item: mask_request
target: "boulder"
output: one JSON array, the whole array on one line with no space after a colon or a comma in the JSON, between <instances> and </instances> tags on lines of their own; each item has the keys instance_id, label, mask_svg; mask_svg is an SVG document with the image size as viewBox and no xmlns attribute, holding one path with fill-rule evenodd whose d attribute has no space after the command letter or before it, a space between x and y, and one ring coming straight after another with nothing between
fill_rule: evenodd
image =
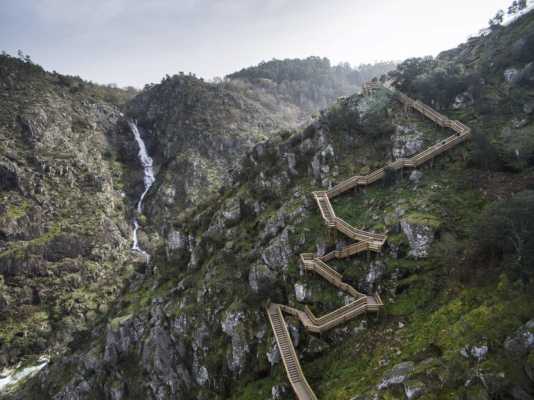
<instances>
[{"instance_id":1,"label":"boulder","mask_svg":"<svg viewBox=\"0 0 534 400\"><path fill-rule=\"evenodd\" d=\"M514 356L525 356L530 350L534 349L534 319L529 321L524 325L517 330L514 334L506 339L504 343L504 347L507 352Z\"/></svg>"},{"instance_id":2,"label":"boulder","mask_svg":"<svg viewBox=\"0 0 534 400\"><path fill-rule=\"evenodd\" d=\"M275 340L273 339L270 349L266 354L268 360L271 366L272 367L280 362L280 355L278 347Z\"/></svg>"},{"instance_id":3,"label":"boulder","mask_svg":"<svg viewBox=\"0 0 534 400\"><path fill-rule=\"evenodd\" d=\"M416 380L411 380L404 382L404 392L407 400L411 400L416 399L423 395L423 394L425 390L425 386L423 382Z\"/></svg>"},{"instance_id":4,"label":"boulder","mask_svg":"<svg viewBox=\"0 0 534 400\"><path fill-rule=\"evenodd\" d=\"M319 355L329 348L329 344L325 341L317 337L313 336L309 336L305 347L302 352L303 356L308 356L315 357Z\"/></svg>"},{"instance_id":5,"label":"boulder","mask_svg":"<svg viewBox=\"0 0 534 400\"><path fill-rule=\"evenodd\" d=\"M488 348L487 344L480 344L482 345L474 346L465 346L462 350L461 348L460 354L466 358L471 358L477 361L479 361L483 360L486 356L488 352Z\"/></svg>"},{"instance_id":6,"label":"boulder","mask_svg":"<svg viewBox=\"0 0 534 400\"><path fill-rule=\"evenodd\" d=\"M515 79L518 75L519 71L515 68L507 68L504 72L504 78L507 82L511 82L515 80Z\"/></svg>"},{"instance_id":7,"label":"boulder","mask_svg":"<svg viewBox=\"0 0 534 400\"><path fill-rule=\"evenodd\" d=\"M312 295L311 291L307 286L306 284L298 282L294 284L295 296L297 300L297 301L302 302L308 301L311 299Z\"/></svg>"},{"instance_id":8,"label":"boulder","mask_svg":"<svg viewBox=\"0 0 534 400\"><path fill-rule=\"evenodd\" d=\"M520 129L526 126L529 122L527 118L513 118L511 122L512 125L514 129Z\"/></svg>"},{"instance_id":9,"label":"boulder","mask_svg":"<svg viewBox=\"0 0 534 400\"><path fill-rule=\"evenodd\" d=\"M452 104L453 109L459 110L460 109L464 109L473 105L474 101L474 100L472 96L469 92L465 92L456 96L453 105Z\"/></svg>"},{"instance_id":10,"label":"boulder","mask_svg":"<svg viewBox=\"0 0 534 400\"><path fill-rule=\"evenodd\" d=\"M414 362L410 361L406 361L398 364L393 367L390 371L386 373L377 387L380 390L386 389L392 386L402 384L408 380L409 376L413 373L415 366Z\"/></svg>"},{"instance_id":11,"label":"boulder","mask_svg":"<svg viewBox=\"0 0 534 400\"><path fill-rule=\"evenodd\" d=\"M427 257L430 246L434 239L436 227L433 221L428 223L421 219L421 221L408 217L401 219L401 228L409 243L410 247L409 255L415 258L423 258Z\"/></svg>"},{"instance_id":12,"label":"boulder","mask_svg":"<svg viewBox=\"0 0 534 400\"><path fill-rule=\"evenodd\" d=\"M419 183L423 176L423 172L422 172L418 170L413 170L415 171L412 171L409 177L409 181L415 184L419 184Z\"/></svg>"},{"instance_id":13,"label":"boulder","mask_svg":"<svg viewBox=\"0 0 534 400\"><path fill-rule=\"evenodd\" d=\"M409 157L421 151L423 144L423 133L419 131L413 126L397 125L394 133L392 137L393 144L392 153L394 159L405 158Z\"/></svg>"},{"instance_id":14,"label":"boulder","mask_svg":"<svg viewBox=\"0 0 534 400\"><path fill-rule=\"evenodd\" d=\"M528 102L523 105L523 112L528 115L534 113L534 102Z\"/></svg>"}]
</instances>

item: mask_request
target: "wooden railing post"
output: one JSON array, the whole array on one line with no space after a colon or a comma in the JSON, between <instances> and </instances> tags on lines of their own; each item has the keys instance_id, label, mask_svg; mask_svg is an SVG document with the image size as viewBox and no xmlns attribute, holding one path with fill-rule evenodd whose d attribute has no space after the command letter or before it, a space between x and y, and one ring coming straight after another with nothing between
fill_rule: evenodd
<instances>
[{"instance_id":1,"label":"wooden railing post","mask_svg":"<svg viewBox=\"0 0 534 400\"><path fill-rule=\"evenodd\" d=\"M382 255L383 247L386 241L387 236L364 231L353 227L335 215L330 199L353 188L357 191L360 185L364 191L366 186L384 177L384 167L364 176L356 176L340 183L328 191L314 192L313 195L319 207L328 231L329 240L334 243L337 241L337 230L359 241L340 250L336 250L316 259L313 254L301 254L300 258L304 269L313 271L329 282L357 299L353 302L318 318L305 306L305 312L286 306L269 304L267 310L288 378L299 400L316 400L317 398L306 380L291 340L282 312L288 313L300 319L305 328L320 335L324 332L366 311L374 311L378 320L383 303L378 292L371 296L363 295L342 280L341 275L324 262L336 258L342 258L365 252L368 262L373 251ZM433 167L434 158L467 139L471 133L470 128L458 121L449 119L425 104L412 99L400 92L395 92L396 98L402 103L405 114L414 109L441 127L449 127L456 134L407 159L401 159L389 164L395 170L400 169L400 175L402 180L405 167L415 168L430 160L430 168ZM381 86L376 82L369 82L362 87L363 95L370 95ZM465 161L465 152L462 153Z\"/></svg>"}]
</instances>

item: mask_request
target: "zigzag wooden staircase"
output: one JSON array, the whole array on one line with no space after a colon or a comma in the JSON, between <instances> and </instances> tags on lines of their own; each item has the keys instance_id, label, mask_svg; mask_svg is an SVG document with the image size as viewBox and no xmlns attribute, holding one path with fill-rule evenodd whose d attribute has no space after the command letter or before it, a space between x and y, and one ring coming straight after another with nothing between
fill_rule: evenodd
<instances>
[{"instance_id":1,"label":"zigzag wooden staircase","mask_svg":"<svg viewBox=\"0 0 534 400\"><path fill-rule=\"evenodd\" d=\"M308 331L320 334L366 312L376 312L384 305L378 293L372 296L363 294L343 281L342 275L325 263L330 260L344 258L367 251L380 252L387 239L386 235L365 231L352 226L336 215L331 203L331 199L356 187L369 185L383 178L387 169L398 170L405 168L415 168L461 143L470 137L471 129L459 121L451 120L430 107L395 90L387 84L383 85L378 82L368 82L363 87L362 94L371 96L375 91L383 88L393 91L397 99L403 104L406 111L414 109L440 126L452 129L456 133L410 158L399 159L367 175L348 178L327 191L317 191L312 193L325 224L328 228L342 233L357 242L343 248L318 257L310 253L300 254L300 260L304 269L314 272L333 285L354 298L352 302L320 317L315 316L306 305L303 311L284 305L272 303L267 307L267 313L288 378L298 400L318 400L306 379L301 367L287 328L283 313L297 317Z\"/></svg>"}]
</instances>

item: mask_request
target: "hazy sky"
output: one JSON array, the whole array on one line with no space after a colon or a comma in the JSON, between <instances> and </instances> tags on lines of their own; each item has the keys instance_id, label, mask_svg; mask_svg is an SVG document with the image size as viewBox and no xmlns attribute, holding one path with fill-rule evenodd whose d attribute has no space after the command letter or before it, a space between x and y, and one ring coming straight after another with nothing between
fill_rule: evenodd
<instances>
[{"instance_id":1,"label":"hazy sky","mask_svg":"<svg viewBox=\"0 0 534 400\"><path fill-rule=\"evenodd\" d=\"M18 48L31 55L32 59L49 70L75 75L101 83L141 86L149 82L157 82L167 73L171 75L179 71L192 72L207 78L226 74L271 58L290 58L314 55L329 57L333 62L347 61L354 64L379 60L400 60L413 56L434 55L441 51L455 46L485 26L498 9L506 7L512 0L180 0L0 0L0 49L15 54Z\"/></svg>"}]
</instances>

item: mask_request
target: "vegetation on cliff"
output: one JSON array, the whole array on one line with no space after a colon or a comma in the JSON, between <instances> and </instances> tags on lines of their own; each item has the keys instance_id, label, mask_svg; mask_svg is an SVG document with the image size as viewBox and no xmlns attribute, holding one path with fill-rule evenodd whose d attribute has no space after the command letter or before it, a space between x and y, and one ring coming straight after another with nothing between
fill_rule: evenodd
<instances>
[{"instance_id":1,"label":"vegetation on cliff","mask_svg":"<svg viewBox=\"0 0 534 400\"><path fill-rule=\"evenodd\" d=\"M139 119L159 166L158 181L146 200L145 239L154 255L152 264L132 271L115 303L86 331L70 342L68 355L53 359L43 373L10 397L23 399L162 398L226 399L292 398L263 308L270 300L301 308L306 305L319 314L346 303L345 296L315 277L301 272L297 254L313 250L321 254L347 244L344 237L330 238L309 195L311 190L326 188L354 174L365 174L396 158L408 157L448 135L416 114L406 113L386 89L366 98L357 94L339 100L315 117L305 128L267 119L266 103L258 103L249 93L255 82L267 79L278 85L291 78L285 62L274 61L236 74L226 83L214 85L178 75L147 89L125 107L128 114ZM337 261L332 264L362 292L379 291L387 306L377 318L364 317L322 335L310 335L294 320L289 327L309 382L323 399L530 399L534 393L533 202L534 179L533 114L534 89L529 83L533 54L518 49L527 49L534 24L532 13L433 58L407 60L389 75L394 85L474 129L474 139L411 174L390 173L387 179L368 188L341 196L332 202L338 214L354 226L388 234L388 248L383 254ZM221 160L226 178L187 205L179 195L185 186L177 175L194 173L196 151L219 157L231 137L238 145L229 147L240 161ZM33 205L21 199L2 212L13 220L26 214ZM32 238L38 246L63 232L62 224ZM6 167L2 183L13 193L18 177ZM250 82L240 89L230 81L238 79ZM193 154L183 166L184 148ZM274 121L264 130L256 121ZM212 107L213 116L200 111ZM206 185L207 177L194 184Z\"/></svg>"}]
</instances>

